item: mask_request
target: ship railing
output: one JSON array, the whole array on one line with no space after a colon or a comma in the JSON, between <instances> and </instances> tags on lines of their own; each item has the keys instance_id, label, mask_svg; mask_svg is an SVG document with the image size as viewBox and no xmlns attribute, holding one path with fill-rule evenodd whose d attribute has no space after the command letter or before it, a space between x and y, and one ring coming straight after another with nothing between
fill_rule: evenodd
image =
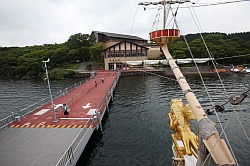
<instances>
[{"instance_id":1,"label":"ship railing","mask_svg":"<svg viewBox=\"0 0 250 166\"><path fill-rule=\"evenodd\" d=\"M86 128L82 128L78 135L76 137L72 142L71 144L60 159L56 165L57 166L64 166L68 164L69 161L70 163L71 165L74 159L74 152L77 148L84 137L85 133L86 135L85 129L86 131ZM99 117L99 115L97 119L96 117L97 112L96 114L91 115L91 116L87 122L86 122L84 126L89 126L93 125L93 124ZM102 99L99 105L98 105L97 109L98 111L101 105L102 102L103 104L103 100ZM90 87L91 89L93 88L91 87ZM89 90L90 89L86 90L89 91ZM81 94L80 92L79 95Z\"/></svg>"},{"instance_id":2,"label":"ship railing","mask_svg":"<svg viewBox=\"0 0 250 166\"><path fill-rule=\"evenodd\" d=\"M18 115L22 118L30 114L31 113L44 105L49 103L51 99L49 98L51 97L47 97L27 107L20 110L19 109ZM85 82L87 81L85 80L86 81L81 81L61 90L58 92L52 95L52 100L56 99L57 98L64 95L69 92L75 88L80 86L81 85Z\"/></svg>"},{"instance_id":3,"label":"ship railing","mask_svg":"<svg viewBox=\"0 0 250 166\"><path fill-rule=\"evenodd\" d=\"M74 152L83 138L84 138L85 133L86 134L85 130L87 129L83 128L81 130L76 137L72 142L68 148L62 156L56 165L57 166L64 166L68 164L69 161L70 163L71 164L74 159Z\"/></svg>"},{"instance_id":4,"label":"ship railing","mask_svg":"<svg viewBox=\"0 0 250 166\"><path fill-rule=\"evenodd\" d=\"M107 108L108 101L105 99L108 99L110 96L110 92L109 90L106 94L101 100L96 108L95 108L96 110L95 114L91 115L90 117L84 125L84 127L92 127L90 128L94 127L94 124L97 123L98 125L102 122L99 121L101 121L100 112L98 111L103 110L104 110L103 106L106 106Z\"/></svg>"},{"instance_id":5,"label":"ship railing","mask_svg":"<svg viewBox=\"0 0 250 166\"><path fill-rule=\"evenodd\" d=\"M86 132L85 131L86 128L82 128L82 129L65 152L56 165L57 166L64 166L68 164L68 162L72 163L74 159L74 153L77 148L84 137L84 136ZM97 111L104 110L104 108L108 109L108 106L109 100L113 98L113 92L118 82L121 73L119 70L117 78L114 80L109 90L102 99L99 103L97 107ZM97 122L99 126L101 122L100 116L101 115L96 112L96 114L91 115L91 116L84 126L91 126L96 122ZM88 89L87 91L89 91Z\"/></svg>"},{"instance_id":6,"label":"ship railing","mask_svg":"<svg viewBox=\"0 0 250 166\"><path fill-rule=\"evenodd\" d=\"M0 120L0 129L1 129L8 126L8 124L14 121L15 119L15 115L12 111L11 115L8 116Z\"/></svg>"},{"instance_id":7,"label":"ship railing","mask_svg":"<svg viewBox=\"0 0 250 166\"><path fill-rule=\"evenodd\" d=\"M102 131L102 128L100 124L101 124L101 117L100 117L101 115L99 111L102 110L104 110L106 106L106 109L108 109L108 106L110 99L113 100L113 92L118 82L119 78L121 74L121 73L119 70L117 73L117 77L113 82L108 91L105 95L101 100L96 108L96 110L95 114L91 116L89 120L85 123L84 127L94 126L94 122L95 124L97 121L97 125L100 125Z\"/></svg>"},{"instance_id":8,"label":"ship railing","mask_svg":"<svg viewBox=\"0 0 250 166\"><path fill-rule=\"evenodd\" d=\"M20 119L28 115L39 108L46 104L50 102L50 97L46 97L37 102L30 105L18 111L17 113L13 113L13 112L9 115L5 117L0 120L0 129L1 129L8 126L11 123L15 121L22 120ZM70 86L52 95L52 98L53 100L59 97L64 95L75 88L81 85L88 80L88 78L83 81L81 81ZM74 99L70 99L68 102L72 100Z\"/></svg>"}]
</instances>

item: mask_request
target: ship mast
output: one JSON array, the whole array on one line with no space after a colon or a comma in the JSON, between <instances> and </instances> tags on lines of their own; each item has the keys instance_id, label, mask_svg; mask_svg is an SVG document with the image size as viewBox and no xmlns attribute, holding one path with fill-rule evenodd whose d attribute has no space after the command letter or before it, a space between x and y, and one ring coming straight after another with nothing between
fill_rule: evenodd
<instances>
[{"instance_id":1,"label":"ship mast","mask_svg":"<svg viewBox=\"0 0 250 166\"><path fill-rule=\"evenodd\" d=\"M206 115L195 95L192 91L185 78L181 72L175 61L169 52L168 48L168 44L172 43L172 42L180 37L180 31L177 29L166 29L166 4L172 5L170 4L180 3L191 2L187 0L165 0L157 2L142 2L138 4L143 6L154 5L163 5L164 9L163 20L163 29L154 31L150 33L150 40L154 42L160 46L179 84L187 100L187 101L191 108L196 120L197 120L199 128L199 141L198 160L196 164L197 166L204 165L203 163L209 164L206 160L206 149L209 151L213 159L217 165L235 165L235 161L233 158L231 153L224 140L220 138L218 132L210 120Z\"/></svg>"}]
</instances>

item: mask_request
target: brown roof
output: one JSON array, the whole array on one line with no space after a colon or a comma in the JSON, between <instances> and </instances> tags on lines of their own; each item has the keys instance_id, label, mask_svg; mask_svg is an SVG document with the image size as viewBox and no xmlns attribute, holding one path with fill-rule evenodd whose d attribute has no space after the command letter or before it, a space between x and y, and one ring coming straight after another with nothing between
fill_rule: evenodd
<instances>
[{"instance_id":1,"label":"brown roof","mask_svg":"<svg viewBox=\"0 0 250 166\"><path fill-rule=\"evenodd\" d=\"M105 32L95 31L91 32L97 34L102 34L108 36L108 37L117 38L128 39L133 40L135 40L148 41L144 39L136 36L128 35L120 34Z\"/></svg>"}]
</instances>

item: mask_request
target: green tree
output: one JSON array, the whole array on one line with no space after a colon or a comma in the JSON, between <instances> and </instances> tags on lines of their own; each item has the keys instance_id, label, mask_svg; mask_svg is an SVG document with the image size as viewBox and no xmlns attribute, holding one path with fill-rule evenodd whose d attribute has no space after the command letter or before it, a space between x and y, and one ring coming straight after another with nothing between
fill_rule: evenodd
<instances>
[{"instance_id":1,"label":"green tree","mask_svg":"<svg viewBox=\"0 0 250 166\"><path fill-rule=\"evenodd\" d=\"M89 51L91 56L91 59L96 62L101 62L103 59L101 55L103 49L103 45L102 43L98 43L94 45L89 47Z\"/></svg>"},{"instance_id":2,"label":"green tree","mask_svg":"<svg viewBox=\"0 0 250 166\"><path fill-rule=\"evenodd\" d=\"M90 60L91 59L90 50L88 46L82 46L82 47L78 49L78 54L79 52L77 59L81 61L81 62L85 62Z\"/></svg>"},{"instance_id":3,"label":"green tree","mask_svg":"<svg viewBox=\"0 0 250 166\"><path fill-rule=\"evenodd\" d=\"M67 42L67 46L68 45L70 49L74 49L79 48L83 46L89 46L93 45L93 44L95 41L95 39L93 35L85 34L77 33L79 34L71 35Z\"/></svg>"}]
</instances>

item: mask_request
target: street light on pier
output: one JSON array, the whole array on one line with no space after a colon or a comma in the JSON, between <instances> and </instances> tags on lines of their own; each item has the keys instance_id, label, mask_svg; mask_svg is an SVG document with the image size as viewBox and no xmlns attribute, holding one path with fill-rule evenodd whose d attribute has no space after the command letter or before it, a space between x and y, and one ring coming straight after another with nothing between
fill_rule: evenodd
<instances>
[{"instance_id":1,"label":"street light on pier","mask_svg":"<svg viewBox=\"0 0 250 166\"><path fill-rule=\"evenodd\" d=\"M54 121L52 122L58 122L55 111L54 107L54 103L53 102L51 90L50 85L48 74L47 68L47 64L45 63L47 63L51 60L49 59L46 61L42 61L44 64L46 73L46 77L48 85L49 91L51 102L51 107L53 111Z\"/></svg>"}]
</instances>

